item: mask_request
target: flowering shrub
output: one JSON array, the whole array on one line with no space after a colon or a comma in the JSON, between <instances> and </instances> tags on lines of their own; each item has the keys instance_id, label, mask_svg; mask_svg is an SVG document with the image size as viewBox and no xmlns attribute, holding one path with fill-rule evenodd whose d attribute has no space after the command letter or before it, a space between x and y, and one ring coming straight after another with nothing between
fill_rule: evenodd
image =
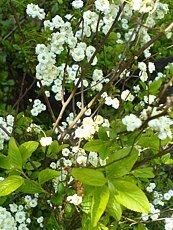
<instances>
[{"instance_id":1,"label":"flowering shrub","mask_svg":"<svg viewBox=\"0 0 173 230\"><path fill-rule=\"evenodd\" d=\"M173 106L173 98L169 93L172 82L173 64L171 56L159 71L156 58L160 58L162 53L159 46L168 50L167 55L170 47L164 47L172 41L172 31L173 26L170 16L172 3L168 1L133 0L127 1L119 0L115 1L101 0L89 1L75 0L70 3L66 1L60 1L56 4L41 4L24 2L24 6L26 25L20 24L17 12L17 8L11 0L10 5L22 42L21 46L17 45L13 47L19 51L19 62L25 56L25 61L20 63L24 72L18 98L11 109L7 110L8 115L0 118L0 217L1 229L84 229L88 230L99 229L173 229L172 203L173 189L171 178L172 152ZM33 80L25 92L24 88L25 81L29 81ZM28 101L21 107L23 99Z\"/></svg>"}]
</instances>

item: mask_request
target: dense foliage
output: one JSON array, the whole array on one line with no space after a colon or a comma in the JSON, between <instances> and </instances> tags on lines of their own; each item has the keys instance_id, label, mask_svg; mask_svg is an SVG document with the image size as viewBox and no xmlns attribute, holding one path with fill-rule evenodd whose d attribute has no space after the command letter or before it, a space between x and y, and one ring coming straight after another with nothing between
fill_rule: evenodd
<instances>
[{"instance_id":1,"label":"dense foliage","mask_svg":"<svg viewBox=\"0 0 173 230\"><path fill-rule=\"evenodd\" d=\"M0 228L4 229L84 229L88 230L101 229L133 229L137 230L156 229L173 230L173 220L172 207L173 203L172 164L173 143L172 139L173 123L173 106L172 86L173 78L172 31L173 25L172 21L173 5L172 1L131 0L127 1L120 0L56 1L0 0L0 23L1 27L0 36L1 49L0 58L0 88Z\"/></svg>"}]
</instances>

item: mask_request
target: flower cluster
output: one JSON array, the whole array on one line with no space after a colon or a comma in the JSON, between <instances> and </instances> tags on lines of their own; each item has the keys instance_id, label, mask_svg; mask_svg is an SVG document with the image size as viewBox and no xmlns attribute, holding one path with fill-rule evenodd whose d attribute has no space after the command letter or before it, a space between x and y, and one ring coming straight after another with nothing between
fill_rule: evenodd
<instances>
[{"instance_id":1,"label":"flower cluster","mask_svg":"<svg viewBox=\"0 0 173 230\"><path fill-rule=\"evenodd\" d=\"M45 14L44 10L39 7L39 6L32 3L27 5L26 13L33 18L34 18L38 17L41 21L42 20L45 18Z\"/></svg>"},{"instance_id":2,"label":"flower cluster","mask_svg":"<svg viewBox=\"0 0 173 230\"><path fill-rule=\"evenodd\" d=\"M85 117L82 122L82 126L78 127L75 131L75 138L81 138L88 139L92 137L97 130L98 132L99 126L108 127L109 127L109 123L107 119L102 119L104 118L99 115L97 116L93 119L90 117Z\"/></svg>"},{"instance_id":3,"label":"flower cluster","mask_svg":"<svg viewBox=\"0 0 173 230\"><path fill-rule=\"evenodd\" d=\"M12 229L17 230L17 224L14 218L9 211L6 210L6 208L0 207L0 228L3 229L8 229L6 230L10 229L8 230Z\"/></svg>"},{"instance_id":4,"label":"flower cluster","mask_svg":"<svg viewBox=\"0 0 173 230\"><path fill-rule=\"evenodd\" d=\"M153 129L153 130L158 132L158 138L162 140L166 139L167 137L171 139L172 139L172 132L170 126L173 125L173 120L170 119L170 118L166 116L162 116L162 117L157 118L159 119L154 119L148 122L148 126Z\"/></svg>"},{"instance_id":5,"label":"flower cluster","mask_svg":"<svg viewBox=\"0 0 173 230\"><path fill-rule=\"evenodd\" d=\"M4 145L4 142L5 140L9 140L11 134L13 130L14 118L12 115L8 115L6 118L0 117L0 124L3 128L3 130L0 126L0 150L2 150ZM7 132L4 131L6 130ZM8 134L9 132L9 136Z\"/></svg>"},{"instance_id":6,"label":"flower cluster","mask_svg":"<svg viewBox=\"0 0 173 230\"><path fill-rule=\"evenodd\" d=\"M134 130L139 128L142 124L142 122L136 115L132 114L126 116L122 119L122 123L127 126L127 131L134 131Z\"/></svg>"},{"instance_id":7,"label":"flower cluster","mask_svg":"<svg viewBox=\"0 0 173 230\"><path fill-rule=\"evenodd\" d=\"M32 116L39 116L37 115L41 113L41 112L46 110L46 106L38 99L36 99L34 100L33 109L32 107L31 112Z\"/></svg>"}]
</instances>

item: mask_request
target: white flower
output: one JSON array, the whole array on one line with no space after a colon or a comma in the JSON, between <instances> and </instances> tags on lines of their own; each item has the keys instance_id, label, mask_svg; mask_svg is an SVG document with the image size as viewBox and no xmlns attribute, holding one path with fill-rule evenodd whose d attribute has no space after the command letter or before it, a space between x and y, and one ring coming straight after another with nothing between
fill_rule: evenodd
<instances>
[{"instance_id":1,"label":"white flower","mask_svg":"<svg viewBox=\"0 0 173 230\"><path fill-rule=\"evenodd\" d=\"M96 0L95 3L95 5L96 9L103 12L109 10L110 6L109 1L107 0Z\"/></svg>"},{"instance_id":2,"label":"white flower","mask_svg":"<svg viewBox=\"0 0 173 230\"><path fill-rule=\"evenodd\" d=\"M135 116L137 115L131 114L126 116L122 119L122 123L127 126L127 131L133 131L138 128L142 125L142 121L138 118Z\"/></svg>"},{"instance_id":3,"label":"white flower","mask_svg":"<svg viewBox=\"0 0 173 230\"><path fill-rule=\"evenodd\" d=\"M18 230L29 230L29 229L25 223L21 223L18 227Z\"/></svg>"},{"instance_id":4,"label":"white flower","mask_svg":"<svg viewBox=\"0 0 173 230\"><path fill-rule=\"evenodd\" d=\"M116 109L120 108L119 107L119 103L120 104L118 99L117 98L113 98L115 99L112 99L112 107Z\"/></svg>"},{"instance_id":5,"label":"white flower","mask_svg":"<svg viewBox=\"0 0 173 230\"><path fill-rule=\"evenodd\" d=\"M147 96L144 96L144 102L149 104L149 105L153 103L155 101L156 97L157 96L151 95Z\"/></svg>"},{"instance_id":6,"label":"white flower","mask_svg":"<svg viewBox=\"0 0 173 230\"><path fill-rule=\"evenodd\" d=\"M15 220L19 223L23 223L26 219L26 215L24 211L20 211L16 213L15 216Z\"/></svg>"},{"instance_id":7,"label":"white flower","mask_svg":"<svg viewBox=\"0 0 173 230\"><path fill-rule=\"evenodd\" d=\"M122 92L121 95L121 99L124 101L133 101L134 100L134 96L131 94L129 90L126 90Z\"/></svg>"},{"instance_id":8,"label":"white flower","mask_svg":"<svg viewBox=\"0 0 173 230\"><path fill-rule=\"evenodd\" d=\"M75 205L79 205L82 201L82 197L77 195L78 194L73 194L75 195L69 196L67 197L67 201L68 201L73 204Z\"/></svg>"},{"instance_id":9,"label":"white flower","mask_svg":"<svg viewBox=\"0 0 173 230\"><path fill-rule=\"evenodd\" d=\"M12 213L17 212L17 210L18 206L14 203L13 204L9 204L10 210Z\"/></svg>"},{"instance_id":10,"label":"white flower","mask_svg":"<svg viewBox=\"0 0 173 230\"><path fill-rule=\"evenodd\" d=\"M57 29L63 26L64 24L64 22L62 18L58 15L56 15L53 19L52 17L52 22L54 27Z\"/></svg>"},{"instance_id":11,"label":"white flower","mask_svg":"<svg viewBox=\"0 0 173 230\"><path fill-rule=\"evenodd\" d=\"M149 219L149 215L145 213L142 213L141 218L143 221L147 221Z\"/></svg>"},{"instance_id":12,"label":"white flower","mask_svg":"<svg viewBox=\"0 0 173 230\"><path fill-rule=\"evenodd\" d=\"M86 166L87 158L86 156L78 156L76 160L78 164Z\"/></svg>"},{"instance_id":13,"label":"white flower","mask_svg":"<svg viewBox=\"0 0 173 230\"><path fill-rule=\"evenodd\" d=\"M173 196L173 190L172 189L167 192L172 196Z\"/></svg>"},{"instance_id":14,"label":"white flower","mask_svg":"<svg viewBox=\"0 0 173 230\"><path fill-rule=\"evenodd\" d=\"M70 150L68 148L64 148L63 150L62 148L62 155L66 157L69 156Z\"/></svg>"},{"instance_id":15,"label":"white flower","mask_svg":"<svg viewBox=\"0 0 173 230\"><path fill-rule=\"evenodd\" d=\"M45 18L45 13L43 9L39 8L39 6L32 3L27 5L26 13L33 18L37 17L41 20Z\"/></svg>"},{"instance_id":16,"label":"white flower","mask_svg":"<svg viewBox=\"0 0 173 230\"><path fill-rule=\"evenodd\" d=\"M29 202L29 206L34 208L35 207L37 206L37 199L35 198L33 199Z\"/></svg>"},{"instance_id":17,"label":"white flower","mask_svg":"<svg viewBox=\"0 0 173 230\"><path fill-rule=\"evenodd\" d=\"M143 82L147 81L148 77L148 76L147 72L143 71L140 71L139 76L140 76L140 80Z\"/></svg>"},{"instance_id":18,"label":"white flower","mask_svg":"<svg viewBox=\"0 0 173 230\"><path fill-rule=\"evenodd\" d=\"M31 201L32 200L31 196L27 195L24 197L25 202L27 203Z\"/></svg>"},{"instance_id":19,"label":"white flower","mask_svg":"<svg viewBox=\"0 0 173 230\"><path fill-rule=\"evenodd\" d=\"M44 222L43 221L43 216L42 216L38 218L37 217L37 222L40 223Z\"/></svg>"},{"instance_id":20,"label":"white flower","mask_svg":"<svg viewBox=\"0 0 173 230\"><path fill-rule=\"evenodd\" d=\"M72 6L76 9L79 9L83 7L83 1L81 0L76 0L72 2Z\"/></svg>"},{"instance_id":21,"label":"white flower","mask_svg":"<svg viewBox=\"0 0 173 230\"><path fill-rule=\"evenodd\" d=\"M112 98L109 96L105 98L105 104L110 106L111 104L112 106Z\"/></svg>"},{"instance_id":22,"label":"white flower","mask_svg":"<svg viewBox=\"0 0 173 230\"><path fill-rule=\"evenodd\" d=\"M101 115L97 115L94 119L95 124L99 125L103 123L103 117Z\"/></svg>"},{"instance_id":23,"label":"white flower","mask_svg":"<svg viewBox=\"0 0 173 230\"><path fill-rule=\"evenodd\" d=\"M77 61L81 61L85 58L85 54L83 49L76 47L78 48L74 48L71 53L73 60L79 62Z\"/></svg>"},{"instance_id":24,"label":"white flower","mask_svg":"<svg viewBox=\"0 0 173 230\"><path fill-rule=\"evenodd\" d=\"M165 201L166 200L170 200L171 198L171 194L169 193L165 193L164 196Z\"/></svg>"},{"instance_id":25,"label":"white flower","mask_svg":"<svg viewBox=\"0 0 173 230\"><path fill-rule=\"evenodd\" d=\"M155 71L155 67L154 63L150 62L149 61L148 66L149 72L152 73Z\"/></svg>"},{"instance_id":26,"label":"white flower","mask_svg":"<svg viewBox=\"0 0 173 230\"><path fill-rule=\"evenodd\" d=\"M146 64L143 62L138 62L138 67L141 71L145 71L146 73L147 68Z\"/></svg>"},{"instance_id":27,"label":"white flower","mask_svg":"<svg viewBox=\"0 0 173 230\"><path fill-rule=\"evenodd\" d=\"M40 144L45 147L46 146L47 146L51 145L52 141L52 137L42 137L40 140Z\"/></svg>"}]
</instances>

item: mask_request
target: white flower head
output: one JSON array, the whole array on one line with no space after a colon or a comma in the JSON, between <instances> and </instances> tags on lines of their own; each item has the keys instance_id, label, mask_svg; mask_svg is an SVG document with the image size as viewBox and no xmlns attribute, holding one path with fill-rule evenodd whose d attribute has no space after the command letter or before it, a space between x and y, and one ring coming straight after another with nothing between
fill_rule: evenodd
<instances>
[{"instance_id":1,"label":"white flower head","mask_svg":"<svg viewBox=\"0 0 173 230\"><path fill-rule=\"evenodd\" d=\"M132 114L126 116L122 119L122 123L127 126L127 131L133 131L138 128L142 125L142 122L139 118L138 119L136 115Z\"/></svg>"},{"instance_id":2,"label":"white flower head","mask_svg":"<svg viewBox=\"0 0 173 230\"><path fill-rule=\"evenodd\" d=\"M72 2L72 4L73 8L78 9L82 8L83 6L83 1L81 0L76 0Z\"/></svg>"},{"instance_id":3,"label":"white flower head","mask_svg":"<svg viewBox=\"0 0 173 230\"><path fill-rule=\"evenodd\" d=\"M40 143L43 147L51 145L52 141L52 137L43 137L40 139Z\"/></svg>"},{"instance_id":4,"label":"white flower head","mask_svg":"<svg viewBox=\"0 0 173 230\"><path fill-rule=\"evenodd\" d=\"M68 201L73 204L76 205L80 205L78 204L82 203L82 197L77 195L78 194L73 194L75 195L69 196L67 197L67 201Z\"/></svg>"}]
</instances>

